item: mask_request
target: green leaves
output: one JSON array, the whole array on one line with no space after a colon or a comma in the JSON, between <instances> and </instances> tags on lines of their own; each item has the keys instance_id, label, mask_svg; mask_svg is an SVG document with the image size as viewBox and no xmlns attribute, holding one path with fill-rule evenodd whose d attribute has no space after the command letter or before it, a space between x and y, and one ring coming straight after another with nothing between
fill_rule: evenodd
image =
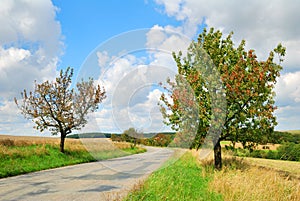
<instances>
[{"instance_id":1,"label":"green leaves","mask_svg":"<svg viewBox=\"0 0 300 201\"><path fill-rule=\"evenodd\" d=\"M203 136L203 130L207 136L209 128L216 124L213 120L220 115L224 115L223 130L219 139L228 139L233 141L252 142L258 143L263 139L263 135L266 135L271 132L277 123L273 113L276 108L274 105L274 94L273 89L280 71L283 68L279 65L283 60L286 49L280 44L272 51L266 61L262 61L258 60L254 50L245 50L245 40L242 40L236 48L232 40L233 32L224 37L220 31L212 29L206 30L205 28L199 36L197 41L193 41L188 49L187 55L183 57L181 52L177 55L173 52L173 57L177 64L179 76L183 77L191 88L197 101L198 113L198 128L197 136ZM184 124L189 121L182 118L183 113L178 109L186 104L185 99L178 97L176 89L179 84L177 80L176 83L168 83L171 87L169 96L173 99L170 103L165 95L160 98L164 103L163 116L171 126L177 125L177 130L182 129ZM276 53L279 58L279 63L274 62L274 56ZM202 142L199 137L195 137L198 143ZM226 106L222 101L223 96L226 100ZM186 93L181 93L180 96L187 96ZM215 78L219 75L219 79Z\"/></svg>"}]
</instances>

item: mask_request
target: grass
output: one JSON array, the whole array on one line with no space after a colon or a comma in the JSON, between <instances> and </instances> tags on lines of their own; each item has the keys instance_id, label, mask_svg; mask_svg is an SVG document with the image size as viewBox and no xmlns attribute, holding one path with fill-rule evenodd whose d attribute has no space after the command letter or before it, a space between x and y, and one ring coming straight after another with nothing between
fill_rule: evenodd
<instances>
[{"instance_id":1,"label":"grass","mask_svg":"<svg viewBox=\"0 0 300 201\"><path fill-rule=\"evenodd\" d=\"M145 182L145 183L135 188L133 192L129 193L128 197L124 200L131 201L150 200L157 201L155 200L166 201L174 201L183 200L188 201L211 200L215 201L222 200L221 196L216 193L212 192L208 190L208 186L211 179L208 175L203 178L201 166L197 163L196 158L192 156L191 152L186 152L179 160L175 161L170 160L167 165L152 174Z\"/></svg>"},{"instance_id":2,"label":"grass","mask_svg":"<svg viewBox=\"0 0 300 201\"><path fill-rule=\"evenodd\" d=\"M282 176L282 175L275 171L263 169L256 167L251 166L245 170L225 170L218 172L214 172L214 178L210 184L210 188L213 192L218 191L216 192L221 193L225 201L248 201L257 200L280 201L296 201L300 200L300 191L299 180L291 180Z\"/></svg>"},{"instance_id":3,"label":"grass","mask_svg":"<svg viewBox=\"0 0 300 201\"><path fill-rule=\"evenodd\" d=\"M204 161L197 160L198 152L192 151L182 156L179 160L175 161L170 160L168 164L163 168L155 172L143 183L138 184L124 200L126 201L151 200L214 200L237 201L254 201L258 200L279 201L296 201L300 200L300 184L299 180L300 176L299 168L300 162L283 161L279 161L264 159L256 159L235 157L226 153L223 158L223 169L219 171L214 170L212 156ZM285 174L281 174L284 169Z\"/></svg>"},{"instance_id":4,"label":"grass","mask_svg":"<svg viewBox=\"0 0 300 201\"><path fill-rule=\"evenodd\" d=\"M288 132L294 134L300 134L300 130L288 130L285 132Z\"/></svg>"},{"instance_id":5,"label":"grass","mask_svg":"<svg viewBox=\"0 0 300 201\"><path fill-rule=\"evenodd\" d=\"M292 176L300 178L300 162L290 161L275 160L256 158L245 158L243 159L251 164L251 165L261 167L270 168L276 170L280 172L284 172Z\"/></svg>"},{"instance_id":6,"label":"grass","mask_svg":"<svg viewBox=\"0 0 300 201\"><path fill-rule=\"evenodd\" d=\"M145 149L139 147L131 148L129 143L113 143L103 139L91 140L90 141L94 141L94 146L92 152L88 151L89 146L83 141L72 139L66 139L65 155L59 151L59 139L55 138L24 137L8 136L0 136L0 178L12 176L36 171L58 167L106 159L129 155L146 151Z\"/></svg>"},{"instance_id":7,"label":"grass","mask_svg":"<svg viewBox=\"0 0 300 201\"><path fill-rule=\"evenodd\" d=\"M230 156L225 154L223 161L223 167L222 171L213 171L213 160L209 159L201 162L204 168L204 175L212 175L213 178L209 184L209 187L212 192L217 192L221 194L225 201L248 201L257 200L280 201L296 201L300 200L300 185L299 178L292 176L287 172L284 174L280 171L289 165L295 165L295 162L285 161L277 161L265 159L263 163L259 159L249 162L248 158L242 158ZM273 163L277 165L277 169L269 168L261 168ZM297 171L291 170L294 174L298 174Z\"/></svg>"}]
</instances>

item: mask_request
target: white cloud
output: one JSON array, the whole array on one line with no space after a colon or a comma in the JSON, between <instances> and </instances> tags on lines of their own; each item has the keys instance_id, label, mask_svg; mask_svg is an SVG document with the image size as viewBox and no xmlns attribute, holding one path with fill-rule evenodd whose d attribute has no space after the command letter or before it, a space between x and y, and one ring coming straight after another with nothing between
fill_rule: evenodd
<instances>
[{"instance_id":1,"label":"white cloud","mask_svg":"<svg viewBox=\"0 0 300 201\"><path fill-rule=\"evenodd\" d=\"M0 134L22 135L37 135L41 133L38 131L33 129L34 124L33 122L26 119L21 115L14 101L6 101L8 100L1 102L0 107L0 120L1 118L0 127ZM43 135L50 136L49 132L46 131L42 133Z\"/></svg>"},{"instance_id":2,"label":"white cloud","mask_svg":"<svg viewBox=\"0 0 300 201\"><path fill-rule=\"evenodd\" d=\"M103 51L103 52L98 51L96 54L97 54L98 60L98 64L100 68L105 68L108 63L109 59L110 61L110 56L109 58L107 51Z\"/></svg>"},{"instance_id":3,"label":"white cloud","mask_svg":"<svg viewBox=\"0 0 300 201\"><path fill-rule=\"evenodd\" d=\"M279 124L277 127L278 130L282 130L299 129L300 119L299 121L300 103L300 71L295 72L291 73L286 73L277 79L278 83L277 83L275 88L276 96L275 101L276 99L276 104L278 108L275 113L277 117Z\"/></svg>"},{"instance_id":4,"label":"white cloud","mask_svg":"<svg viewBox=\"0 0 300 201\"><path fill-rule=\"evenodd\" d=\"M16 0L18 1L2 0L0 3L0 27L1 25L0 34L0 104L1 108L0 123L0 133L15 133L21 129L23 135L30 134L35 132L32 128L32 124L28 121L24 120L20 121L21 116L17 114L17 110L12 109L13 101L13 97L20 97L20 93L23 89L32 90L34 81L41 82L47 80L51 80L55 77L57 64L62 51L62 39L60 23L55 20L57 9L50 0L40 1ZM10 114L9 118L6 116Z\"/></svg>"},{"instance_id":5,"label":"white cloud","mask_svg":"<svg viewBox=\"0 0 300 201\"><path fill-rule=\"evenodd\" d=\"M299 104L300 100L300 71L296 71L298 72L291 73L287 73L282 75L282 76L277 79L278 84L277 84L275 89L276 95L276 99L278 103L278 104L283 105L288 105L286 104L292 105Z\"/></svg>"},{"instance_id":6,"label":"white cloud","mask_svg":"<svg viewBox=\"0 0 300 201\"><path fill-rule=\"evenodd\" d=\"M166 127L163 123L163 119L158 105L162 91L158 89L149 92L147 96L147 100L145 102L139 103L130 108L129 112L129 116L131 121L135 126L135 127L143 130L147 130L149 132L158 132L163 131L167 128Z\"/></svg>"},{"instance_id":7,"label":"white cloud","mask_svg":"<svg viewBox=\"0 0 300 201\"><path fill-rule=\"evenodd\" d=\"M0 52L0 68L2 72L4 69L16 64L31 56L31 54L29 50L21 49L16 48L12 47L6 50L1 47Z\"/></svg>"},{"instance_id":8,"label":"white cloud","mask_svg":"<svg viewBox=\"0 0 300 201\"><path fill-rule=\"evenodd\" d=\"M186 50L189 45L191 41L190 37L184 34L184 30L180 27L176 27L168 25L168 26L163 27L158 25L154 25L149 31L146 35L147 39L146 46L149 48L159 50L155 53L159 53L159 51L163 52L168 53L172 56L171 53L173 52L186 51Z\"/></svg>"},{"instance_id":9,"label":"white cloud","mask_svg":"<svg viewBox=\"0 0 300 201\"><path fill-rule=\"evenodd\" d=\"M275 114L277 117L277 121L280 123L276 127L277 130L283 130L281 131L288 130L295 130L299 129L299 122L300 124L299 117L300 109L299 105L288 105L284 106L279 106L277 110L276 109Z\"/></svg>"},{"instance_id":10,"label":"white cloud","mask_svg":"<svg viewBox=\"0 0 300 201\"><path fill-rule=\"evenodd\" d=\"M3 45L12 45L10 44L18 45L18 43L26 41L32 44L28 45L33 47L37 45L45 49L50 56L56 56L61 47L60 38L61 40L61 28L59 22L55 20L57 9L50 0L42 1L37 1L19 0L15 1L7 0L2 0L0 3L0 10L1 14L0 19L1 28L0 33L0 44Z\"/></svg>"},{"instance_id":11,"label":"white cloud","mask_svg":"<svg viewBox=\"0 0 300 201\"><path fill-rule=\"evenodd\" d=\"M101 73L98 80L99 83L104 86L107 92L107 98L102 105L103 109L96 113L94 117L98 123L100 130L108 131L121 132L130 127L135 127L146 132L151 131L161 131L164 127L158 105L158 101L161 93L158 89L158 83L166 81L167 77L173 77L176 72L176 65L172 58L170 46L176 47L176 44L171 44L175 41L171 34L167 35L161 27L161 31L155 31L160 28L156 27L146 34L147 42L146 49L143 44L144 50L139 51L135 56L135 52L126 54L120 57L114 55L110 55L107 51L96 52L96 54ZM177 43L182 45L180 38Z\"/></svg>"},{"instance_id":12,"label":"white cloud","mask_svg":"<svg viewBox=\"0 0 300 201\"><path fill-rule=\"evenodd\" d=\"M147 34L147 41L146 45L148 49L153 49L155 50L149 53L152 58L150 65L156 66L160 66L162 67L171 69L175 74L177 71L177 67L172 55L172 52L178 53L180 50L185 55L187 49L190 44L191 40L188 36L184 35L182 28L178 27L168 26L163 27L158 25L156 25L151 28Z\"/></svg>"},{"instance_id":13,"label":"white cloud","mask_svg":"<svg viewBox=\"0 0 300 201\"><path fill-rule=\"evenodd\" d=\"M269 1L261 1L257 0L246 3L242 1L236 0L230 1L220 0L205 1L207 0L183 0L179 1L165 0L156 0L157 3L165 8L165 12L169 15L182 20L184 33L190 36L194 36L197 32L197 28L205 19L205 23L210 27L214 27L221 30L225 33L228 33L232 31L235 33L234 37L238 43L242 39L246 39L247 43L247 47L255 49L261 58L265 58L270 50L272 50L280 42L287 46L288 55L287 55L285 64L289 64L289 68L293 67L299 69L300 57L298 56L300 46L294 44L299 44L300 40L300 28L298 25L298 19L300 19L300 14L298 10L300 2L292 1L281 1L277 0Z\"/></svg>"}]
</instances>

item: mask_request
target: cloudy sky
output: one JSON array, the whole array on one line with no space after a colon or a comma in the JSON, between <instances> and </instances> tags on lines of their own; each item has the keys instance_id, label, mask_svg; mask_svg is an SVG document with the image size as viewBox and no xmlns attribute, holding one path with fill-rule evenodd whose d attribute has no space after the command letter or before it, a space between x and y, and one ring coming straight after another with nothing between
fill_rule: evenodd
<instances>
[{"instance_id":1,"label":"cloudy sky","mask_svg":"<svg viewBox=\"0 0 300 201\"><path fill-rule=\"evenodd\" d=\"M287 56L282 64L284 68L276 85L276 104L279 108L276 112L278 123L276 130L300 129L300 28L298 24L300 17L300 2L289 0L244 1L236 0L229 1L221 0L143 0L122 1L118 0L102 1L90 0L84 1L42 0L0 0L0 134L27 135L40 134L32 128L33 124L21 116L13 101L14 96L20 98L20 93L24 88L32 89L34 81L40 82L53 79L59 70L71 65L75 70L74 81L92 76L99 83L104 85L108 96L101 106L100 110L90 117L90 122L86 127L86 131L120 132L132 126L144 131L158 131L169 130L163 123L157 104L162 89L156 84L176 74L176 67L171 56L171 51L185 50L191 40L196 38L205 26L212 27L222 30L224 34L234 31L234 39L238 44L241 39L247 40L247 48L253 48L260 59L266 59L269 52L280 42L287 47Z\"/></svg>"}]
</instances>

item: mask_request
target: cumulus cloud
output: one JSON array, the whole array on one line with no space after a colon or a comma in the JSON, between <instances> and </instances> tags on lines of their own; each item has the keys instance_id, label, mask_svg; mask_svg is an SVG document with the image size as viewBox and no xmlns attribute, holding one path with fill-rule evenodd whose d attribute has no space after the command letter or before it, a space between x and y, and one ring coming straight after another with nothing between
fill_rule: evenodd
<instances>
[{"instance_id":1,"label":"cumulus cloud","mask_svg":"<svg viewBox=\"0 0 300 201\"><path fill-rule=\"evenodd\" d=\"M162 91L158 89L156 89L148 92L147 99L145 102L140 102L132 107L129 111L129 116L131 120L134 124L136 128L141 128L150 132L164 131L166 128L166 126L162 124L163 120L161 113L157 104L159 102Z\"/></svg>"},{"instance_id":2,"label":"cumulus cloud","mask_svg":"<svg viewBox=\"0 0 300 201\"><path fill-rule=\"evenodd\" d=\"M295 129L299 129L299 125L300 99L300 71L299 71L291 73L287 73L282 76L277 80L278 82L275 88L276 96L276 103L278 107L278 108L275 114L276 114L279 123L278 128L278 129L283 130Z\"/></svg>"},{"instance_id":3,"label":"cumulus cloud","mask_svg":"<svg viewBox=\"0 0 300 201\"><path fill-rule=\"evenodd\" d=\"M282 105L286 104L287 105L292 105L299 104L300 100L300 71L296 71L298 72L291 73L287 73L283 75L277 80L278 84L276 86L275 91L277 96L276 97L277 101L281 103Z\"/></svg>"},{"instance_id":4,"label":"cumulus cloud","mask_svg":"<svg viewBox=\"0 0 300 201\"><path fill-rule=\"evenodd\" d=\"M184 34L181 27L165 26L154 25L148 32L146 35L147 39L146 47L155 51L148 51L149 55L152 59L149 65L165 67L177 72L177 67L172 55L172 52L178 53L180 51L185 55L187 49L191 42L191 38Z\"/></svg>"},{"instance_id":5,"label":"cumulus cloud","mask_svg":"<svg viewBox=\"0 0 300 201\"><path fill-rule=\"evenodd\" d=\"M158 84L166 81L168 77L172 78L177 73L176 64L173 59L172 54L173 51L186 50L191 40L181 32L180 28L169 26L163 27L156 25L145 32L131 33L145 39L146 43L140 44L140 47L134 47L140 51L133 51L129 48L120 48L120 52L111 53L108 49L103 50L102 46L95 54L100 68L100 74L97 82L104 86L107 92L107 98L102 105L102 109L94 116L100 128L106 131L112 130L117 132L121 132L130 127L135 127L146 132L161 131L167 129L163 123L161 114L158 107L159 98L163 90ZM127 33L120 38L131 38L131 34ZM117 44L118 38L116 38L110 43Z\"/></svg>"},{"instance_id":6,"label":"cumulus cloud","mask_svg":"<svg viewBox=\"0 0 300 201\"><path fill-rule=\"evenodd\" d=\"M18 45L18 43L28 42L28 46L32 48L42 48L47 51L50 56L56 56L59 49L61 45L60 41L61 37L61 28L59 22L55 20L57 9L50 0L43 1L39 1L17 0L19 1L2 0L0 3L0 10L1 14L0 19L1 28L0 33L0 45Z\"/></svg>"},{"instance_id":7,"label":"cumulus cloud","mask_svg":"<svg viewBox=\"0 0 300 201\"><path fill-rule=\"evenodd\" d=\"M200 0L180 0L176 1L168 0L156 0L157 4L162 5L167 14L183 22L182 26L185 33L194 36L197 32L197 27L203 22L209 26L207 27L214 27L220 29L225 33L228 33L234 30L236 42L244 38L248 43L248 47L253 48L262 56L267 56L266 53L276 47L277 43L281 42L286 45L288 50L290 46L296 42L299 42L300 27L298 25L298 20L300 16L298 9L300 2L288 1L281 1L277 0L273 1L261 1L257 0L246 3L238 0L230 1L221 0L221 1L214 0L210 1ZM295 52L290 52L287 57L287 61L294 57ZM292 64L299 64L299 57L297 61L294 60Z\"/></svg>"},{"instance_id":8,"label":"cumulus cloud","mask_svg":"<svg viewBox=\"0 0 300 201\"><path fill-rule=\"evenodd\" d=\"M0 134L24 135L34 135L39 133L39 132L33 129L34 124L32 122L25 119L20 115L18 115L19 111L14 102L12 101L5 100L0 103L0 130ZM45 131L45 134L49 135L49 133Z\"/></svg>"},{"instance_id":9,"label":"cumulus cloud","mask_svg":"<svg viewBox=\"0 0 300 201\"><path fill-rule=\"evenodd\" d=\"M47 80L51 80L55 77L57 64L62 51L62 39L60 23L55 20L57 9L50 0L44 1L34 1L20 0L16 1L4 0L0 2L0 10L1 14L0 19L0 101L1 108L0 122L0 133L16 133L8 130L18 131L18 128L25 129L22 133L32 133L32 124L24 121L20 121L20 117L13 102L13 97L19 97L20 93L23 89L32 90L34 81L41 82ZM6 117L9 112L12 118L16 120L7 122Z\"/></svg>"},{"instance_id":10,"label":"cumulus cloud","mask_svg":"<svg viewBox=\"0 0 300 201\"><path fill-rule=\"evenodd\" d=\"M102 51L104 52L99 51L95 54L97 54L98 60L98 64L100 68L105 68L107 64L107 63L110 59L110 57L108 55L107 51Z\"/></svg>"},{"instance_id":11,"label":"cumulus cloud","mask_svg":"<svg viewBox=\"0 0 300 201\"><path fill-rule=\"evenodd\" d=\"M19 93L22 89L27 88L32 89L33 80L42 81L53 78L56 72L56 67L58 60L58 55L60 54L61 40L61 31L59 23L55 19L56 8L53 5L51 1L25 1L21 0L17 1L7 1L5 0L0 2L0 8L1 12L0 21L1 28L0 33L0 64L1 88L0 93L2 98L11 98Z\"/></svg>"},{"instance_id":12,"label":"cumulus cloud","mask_svg":"<svg viewBox=\"0 0 300 201\"><path fill-rule=\"evenodd\" d=\"M101 109L91 118L95 119L100 129L107 132L121 132L130 127L134 127L146 132L153 131L160 131L164 127L159 110L158 103L161 92L158 85L161 82L165 81L168 76L174 76L175 72L166 67L150 65L148 64L153 60L145 60L144 57L140 58L136 55L128 54L117 59L115 56L110 56L111 60L109 61L110 65L106 69L103 74L100 75L98 82L105 87L107 93L107 97L103 103ZM101 57L102 53L97 52L96 54L99 60Z\"/></svg>"}]
</instances>

